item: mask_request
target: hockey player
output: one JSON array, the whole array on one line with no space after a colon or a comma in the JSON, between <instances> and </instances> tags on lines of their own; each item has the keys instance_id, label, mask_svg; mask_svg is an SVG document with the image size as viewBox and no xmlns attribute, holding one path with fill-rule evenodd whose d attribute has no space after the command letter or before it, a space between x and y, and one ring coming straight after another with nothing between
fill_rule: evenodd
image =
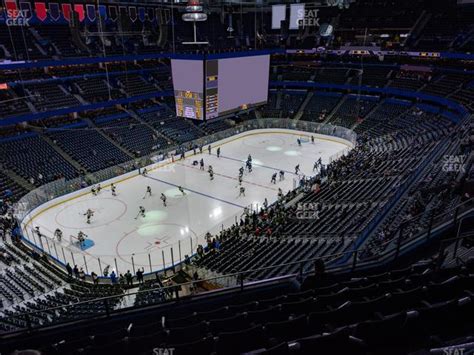
<instances>
[{"instance_id":1,"label":"hockey player","mask_svg":"<svg viewBox=\"0 0 474 355\"><path fill-rule=\"evenodd\" d=\"M300 169L300 165L299 164L295 166L295 174L297 175L299 173Z\"/></svg>"},{"instance_id":2,"label":"hockey player","mask_svg":"<svg viewBox=\"0 0 474 355\"><path fill-rule=\"evenodd\" d=\"M220 157L220 153L221 151L219 146L217 149L217 155L218 159Z\"/></svg>"},{"instance_id":3,"label":"hockey player","mask_svg":"<svg viewBox=\"0 0 474 355\"><path fill-rule=\"evenodd\" d=\"M242 196L246 197L245 196L245 187L241 186L239 190L239 197Z\"/></svg>"},{"instance_id":4,"label":"hockey player","mask_svg":"<svg viewBox=\"0 0 474 355\"><path fill-rule=\"evenodd\" d=\"M163 204L164 208L165 207L167 206L166 202L167 198L165 194L163 193L161 193L161 195L160 199L162 200Z\"/></svg>"},{"instance_id":5,"label":"hockey player","mask_svg":"<svg viewBox=\"0 0 474 355\"><path fill-rule=\"evenodd\" d=\"M282 181L284 180L284 176L285 172L282 170L280 170L279 175L279 180Z\"/></svg>"},{"instance_id":6,"label":"hockey player","mask_svg":"<svg viewBox=\"0 0 474 355\"><path fill-rule=\"evenodd\" d=\"M147 186L145 194L143 197L144 200L147 196L147 194L150 198L152 195L152 191L150 186Z\"/></svg>"},{"instance_id":7,"label":"hockey player","mask_svg":"<svg viewBox=\"0 0 474 355\"><path fill-rule=\"evenodd\" d=\"M142 218L146 217L145 212L145 208L143 206L139 206L139 211L136 217L134 218L137 219L138 219L139 216L144 217Z\"/></svg>"},{"instance_id":8,"label":"hockey player","mask_svg":"<svg viewBox=\"0 0 474 355\"><path fill-rule=\"evenodd\" d=\"M146 177L148 175L148 171L147 168L144 168L142 171L142 176Z\"/></svg>"},{"instance_id":9,"label":"hockey player","mask_svg":"<svg viewBox=\"0 0 474 355\"><path fill-rule=\"evenodd\" d=\"M241 185L242 185L243 178L242 175L239 174L238 181L240 186Z\"/></svg>"},{"instance_id":10,"label":"hockey player","mask_svg":"<svg viewBox=\"0 0 474 355\"><path fill-rule=\"evenodd\" d=\"M93 186L91 189L91 191L92 195L96 196L97 194L96 188Z\"/></svg>"},{"instance_id":11,"label":"hockey player","mask_svg":"<svg viewBox=\"0 0 474 355\"><path fill-rule=\"evenodd\" d=\"M86 238L85 232L84 234L82 231L79 231L77 237L78 242L81 248L84 247Z\"/></svg>"},{"instance_id":12,"label":"hockey player","mask_svg":"<svg viewBox=\"0 0 474 355\"><path fill-rule=\"evenodd\" d=\"M200 161L200 170L204 170L204 162L202 158Z\"/></svg>"},{"instance_id":13,"label":"hockey player","mask_svg":"<svg viewBox=\"0 0 474 355\"><path fill-rule=\"evenodd\" d=\"M271 183L276 184L277 173L273 173L275 174L272 174L271 181Z\"/></svg>"},{"instance_id":14,"label":"hockey player","mask_svg":"<svg viewBox=\"0 0 474 355\"><path fill-rule=\"evenodd\" d=\"M102 189L100 184L98 184L96 188L97 194L99 194L101 190Z\"/></svg>"},{"instance_id":15,"label":"hockey player","mask_svg":"<svg viewBox=\"0 0 474 355\"><path fill-rule=\"evenodd\" d=\"M247 160L246 165L247 170L250 172L252 172L252 164L251 160Z\"/></svg>"},{"instance_id":16,"label":"hockey player","mask_svg":"<svg viewBox=\"0 0 474 355\"><path fill-rule=\"evenodd\" d=\"M311 143L314 144L315 140L314 141L314 136L311 136Z\"/></svg>"},{"instance_id":17,"label":"hockey player","mask_svg":"<svg viewBox=\"0 0 474 355\"><path fill-rule=\"evenodd\" d=\"M84 214L85 217L86 215L86 221L89 225L91 223L91 219L94 214L94 211L90 210L92 209L87 209L87 210Z\"/></svg>"},{"instance_id":18,"label":"hockey player","mask_svg":"<svg viewBox=\"0 0 474 355\"><path fill-rule=\"evenodd\" d=\"M209 165L208 171L210 178L210 180L213 180L214 178L214 174L213 169L211 165Z\"/></svg>"},{"instance_id":19,"label":"hockey player","mask_svg":"<svg viewBox=\"0 0 474 355\"><path fill-rule=\"evenodd\" d=\"M211 153L211 145L208 145L208 152L210 156Z\"/></svg>"},{"instance_id":20,"label":"hockey player","mask_svg":"<svg viewBox=\"0 0 474 355\"><path fill-rule=\"evenodd\" d=\"M115 186L112 182L111 187L111 192L112 196L116 196L116 184Z\"/></svg>"},{"instance_id":21,"label":"hockey player","mask_svg":"<svg viewBox=\"0 0 474 355\"><path fill-rule=\"evenodd\" d=\"M248 161L252 162L252 158L250 154L249 153L247 160Z\"/></svg>"},{"instance_id":22,"label":"hockey player","mask_svg":"<svg viewBox=\"0 0 474 355\"><path fill-rule=\"evenodd\" d=\"M239 170L239 176L243 176L244 172L244 168L242 167L240 167Z\"/></svg>"},{"instance_id":23,"label":"hockey player","mask_svg":"<svg viewBox=\"0 0 474 355\"><path fill-rule=\"evenodd\" d=\"M58 227L54 232L54 237L58 240L56 241L61 242L63 233L62 232Z\"/></svg>"},{"instance_id":24,"label":"hockey player","mask_svg":"<svg viewBox=\"0 0 474 355\"><path fill-rule=\"evenodd\" d=\"M313 172L318 169L318 161L315 161L313 167Z\"/></svg>"},{"instance_id":25,"label":"hockey player","mask_svg":"<svg viewBox=\"0 0 474 355\"><path fill-rule=\"evenodd\" d=\"M301 147L301 139L299 138L298 137L297 142L298 146Z\"/></svg>"},{"instance_id":26,"label":"hockey player","mask_svg":"<svg viewBox=\"0 0 474 355\"><path fill-rule=\"evenodd\" d=\"M185 191L184 190L180 185L178 188L181 193L183 196L186 195Z\"/></svg>"}]
</instances>

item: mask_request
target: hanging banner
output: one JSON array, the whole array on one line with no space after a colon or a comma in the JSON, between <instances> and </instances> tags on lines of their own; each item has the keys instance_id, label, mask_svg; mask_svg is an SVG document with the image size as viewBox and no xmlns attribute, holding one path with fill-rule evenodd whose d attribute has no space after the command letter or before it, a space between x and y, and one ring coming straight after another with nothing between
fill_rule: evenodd
<instances>
[{"instance_id":1,"label":"hanging banner","mask_svg":"<svg viewBox=\"0 0 474 355\"><path fill-rule=\"evenodd\" d=\"M122 21L128 16L127 8L124 6L119 6L119 20Z\"/></svg>"},{"instance_id":2,"label":"hanging banner","mask_svg":"<svg viewBox=\"0 0 474 355\"><path fill-rule=\"evenodd\" d=\"M105 20L107 19L107 9L105 5L99 5L98 8L99 15L100 19Z\"/></svg>"},{"instance_id":3,"label":"hanging banner","mask_svg":"<svg viewBox=\"0 0 474 355\"><path fill-rule=\"evenodd\" d=\"M153 22L155 18L155 9L153 8L147 8L147 13L148 21Z\"/></svg>"},{"instance_id":4,"label":"hanging banner","mask_svg":"<svg viewBox=\"0 0 474 355\"><path fill-rule=\"evenodd\" d=\"M117 11L117 7L115 6L109 6L109 16L111 20L115 22L117 19L118 15Z\"/></svg>"},{"instance_id":5,"label":"hanging banner","mask_svg":"<svg viewBox=\"0 0 474 355\"><path fill-rule=\"evenodd\" d=\"M305 4L301 4L291 4L290 7L290 18L289 29L292 30L296 30L300 28L300 27L304 27L306 20Z\"/></svg>"},{"instance_id":6,"label":"hanging banner","mask_svg":"<svg viewBox=\"0 0 474 355\"><path fill-rule=\"evenodd\" d=\"M129 16L132 22L135 22L137 19L137 14L136 7L134 7L130 6L129 9Z\"/></svg>"},{"instance_id":7,"label":"hanging banner","mask_svg":"<svg viewBox=\"0 0 474 355\"><path fill-rule=\"evenodd\" d=\"M170 10L168 9L164 9L164 23L169 24L171 19L170 12Z\"/></svg>"},{"instance_id":8,"label":"hanging banner","mask_svg":"<svg viewBox=\"0 0 474 355\"><path fill-rule=\"evenodd\" d=\"M78 18L80 22L83 22L85 18L85 14L83 5L81 4L74 4L74 11L78 14Z\"/></svg>"},{"instance_id":9,"label":"hanging banner","mask_svg":"<svg viewBox=\"0 0 474 355\"><path fill-rule=\"evenodd\" d=\"M138 10L138 17L141 22L145 22L145 15L146 17L145 8L143 7L139 7Z\"/></svg>"},{"instance_id":10,"label":"hanging banner","mask_svg":"<svg viewBox=\"0 0 474 355\"><path fill-rule=\"evenodd\" d=\"M43 2L35 2L35 7L36 17L43 22L47 17L46 4Z\"/></svg>"},{"instance_id":11,"label":"hanging banner","mask_svg":"<svg viewBox=\"0 0 474 355\"><path fill-rule=\"evenodd\" d=\"M49 14L52 20L56 21L59 20L60 16L60 12L59 5L58 3L49 3Z\"/></svg>"},{"instance_id":12,"label":"hanging banner","mask_svg":"<svg viewBox=\"0 0 474 355\"><path fill-rule=\"evenodd\" d=\"M61 4L62 13L65 20L69 22L71 17L71 4L66 3L62 3L64 4Z\"/></svg>"},{"instance_id":13,"label":"hanging banner","mask_svg":"<svg viewBox=\"0 0 474 355\"><path fill-rule=\"evenodd\" d=\"M156 11L156 18L159 25L161 25L163 22L162 13L161 9L157 8Z\"/></svg>"},{"instance_id":14,"label":"hanging banner","mask_svg":"<svg viewBox=\"0 0 474 355\"><path fill-rule=\"evenodd\" d=\"M19 6L23 17L27 19L31 19L32 15L32 12L31 3L22 1L22 2L19 3Z\"/></svg>"},{"instance_id":15,"label":"hanging banner","mask_svg":"<svg viewBox=\"0 0 474 355\"><path fill-rule=\"evenodd\" d=\"M87 19L88 17L89 21L94 22L96 20L96 16L95 5L91 4L87 4L86 7Z\"/></svg>"},{"instance_id":16,"label":"hanging banner","mask_svg":"<svg viewBox=\"0 0 474 355\"><path fill-rule=\"evenodd\" d=\"M17 5L16 0L5 0L5 5L7 12L7 17L10 18L15 18L19 16L19 13Z\"/></svg>"}]
</instances>

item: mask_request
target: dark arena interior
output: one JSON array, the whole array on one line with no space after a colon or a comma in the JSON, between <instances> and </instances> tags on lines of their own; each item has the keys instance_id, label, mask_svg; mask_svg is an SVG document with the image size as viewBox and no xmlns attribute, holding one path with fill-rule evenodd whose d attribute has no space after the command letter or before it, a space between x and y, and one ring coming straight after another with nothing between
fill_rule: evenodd
<instances>
[{"instance_id":1,"label":"dark arena interior","mask_svg":"<svg viewBox=\"0 0 474 355\"><path fill-rule=\"evenodd\" d=\"M163 355L232 354L474 354L474 0L136 0L1 0L0 13L0 354L109 354L158 354Z\"/></svg>"}]
</instances>

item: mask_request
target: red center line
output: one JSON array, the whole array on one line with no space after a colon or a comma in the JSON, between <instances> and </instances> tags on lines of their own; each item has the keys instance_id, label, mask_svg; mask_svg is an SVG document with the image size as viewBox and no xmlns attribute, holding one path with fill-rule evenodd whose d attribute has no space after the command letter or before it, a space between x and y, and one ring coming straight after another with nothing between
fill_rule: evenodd
<instances>
[{"instance_id":1,"label":"red center line","mask_svg":"<svg viewBox=\"0 0 474 355\"><path fill-rule=\"evenodd\" d=\"M256 183L247 181L246 180L242 180L242 182L244 182L248 184L258 186L267 189L275 191L278 191L278 189L270 187ZM230 179L238 181L238 179L234 177L218 173L214 173L214 175L216 175ZM176 164L182 165L182 166L199 170L202 170L198 168L198 167L190 165L185 164L180 162L176 162Z\"/></svg>"}]
</instances>

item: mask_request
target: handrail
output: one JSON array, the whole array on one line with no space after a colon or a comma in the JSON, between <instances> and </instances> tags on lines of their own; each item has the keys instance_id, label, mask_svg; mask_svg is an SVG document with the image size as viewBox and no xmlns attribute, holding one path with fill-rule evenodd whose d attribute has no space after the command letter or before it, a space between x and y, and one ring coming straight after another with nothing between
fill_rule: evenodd
<instances>
[{"instance_id":1,"label":"handrail","mask_svg":"<svg viewBox=\"0 0 474 355\"><path fill-rule=\"evenodd\" d=\"M302 276L307 273L304 269L309 263L318 259L328 260L332 263L328 264L328 270L340 270L350 265L347 262L342 265L332 262L345 255L353 254L353 263L352 270L356 270L367 265L371 265L375 262L373 258L363 259L358 259L359 254L361 248L356 249L309 259L305 259L297 261L254 269L249 269L228 274L191 282L180 284L180 286L189 286L206 281L210 282L227 278L235 278L241 282L240 287L243 290L245 285L256 284L252 281L245 283L244 280L246 275L262 271L286 267L291 266L300 265L300 269L298 273L294 273L281 276L281 278L289 278L298 275ZM436 217L436 227L448 223L449 226L452 222L451 219L447 220L440 217L451 216L455 211L454 218L454 224L457 223L459 210L473 202L474 198L468 200L460 203L456 206L436 216L432 215L432 222L427 230L420 234L415 238L408 241L403 245L409 245L418 240L422 239L423 233L430 235L432 229L433 229ZM107 302L107 300L120 298L125 295L121 294L85 301L78 302L70 305L56 307L30 312L24 312L11 315L11 317L27 317L39 313L43 313L51 310L68 308L83 304L102 301ZM143 290L129 294L131 295L145 294L149 292L176 290L176 286L167 286L167 287ZM385 257L395 254L395 260L399 255L399 249L389 248L375 260L379 261ZM414 222L426 214L422 213L403 222L404 225ZM392 238L382 244L389 245L397 238ZM268 282L272 282L275 280L264 280L259 282L263 283ZM403 235L403 232L399 232L399 241ZM137 306L133 306L125 309L135 308ZM177 300L181 297L177 294ZM240 286L235 283L235 287ZM211 293L216 291L207 291ZM257 127L262 129L262 126ZM261 122L266 120L260 120ZM426 241L430 238L426 238Z\"/></svg>"},{"instance_id":2,"label":"handrail","mask_svg":"<svg viewBox=\"0 0 474 355\"><path fill-rule=\"evenodd\" d=\"M299 271L295 273L278 276L280 280L285 279L289 279L299 275L300 278L309 273L304 271L304 267L315 260L337 258L349 254L353 254L353 264L351 269L346 271L355 271L359 269L369 267L375 263L379 263L385 257L395 254L395 261L398 257L398 250L391 248L375 259L369 258L364 260L358 259L359 249L312 258L254 269L249 269L232 273L200 280L192 281L175 285L142 290L127 294L127 296L159 292L170 292L167 294L176 294L176 298L171 299L157 303L144 305L147 306L155 306L178 300L182 298L189 298L217 292L216 290L207 291L187 296L179 296L177 289L178 286L192 286L204 282L209 282L232 278L236 278L236 284L232 287L222 287L218 292L238 288L243 291L247 287L256 283L262 284L274 282L274 279L261 280L245 282L245 275L261 271L280 268L290 266L300 265ZM28 318L36 314L75 307L79 305L103 302L108 306L108 301L114 299L120 299L126 295L123 294L98 298L91 300L82 301L68 305L63 305L35 311L17 313L8 317L20 318L28 322ZM449 214L463 206L474 201L474 197L454 207L440 216ZM335 272L348 267L348 264L344 265L330 264L326 268ZM108 310L108 313L114 313L140 308L134 305L133 306L117 310ZM393 238L383 243L384 246L393 243ZM21 332L25 330L18 330L2 334L9 334ZM83 320L95 317L95 315L91 315L83 318ZM451 223L457 223L458 219L457 216ZM43 326L53 326L58 323ZM469 211L474 210L473 205ZM414 216L411 221L416 220ZM103 313L97 316L104 316ZM427 229L426 233L430 233ZM414 241L412 240L406 244ZM80 321L81 319L75 320Z\"/></svg>"},{"instance_id":3,"label":"handrail","mask_svg":"<svg viewBox=\"0 0 474 355\"><path fill-rule=\"evenodd\" d=\"M187 150L194 145L199 146L205 145L249 131L257 129L284 129L304 131L314 134L329 135L339 138L354 146L358 136L350 129L329 124L323 124L305 121L295 121L288 119L274 119L270 118L245 121L231 128L186 143L180 146L174 146L163 150L161 155L156 153L111 167L95 173L89 174L85 177L68 180L55 181L40 187L28 193L15 206L15 215L22 230L22 236L28 244L40 252L48 254L60 267L64 268L67 262L76 264L74 256L75 250L48 238L43 241L30 232L32 216L36 213L35 209L49 201L80 189L84 187L84 180L89 181L88 185L109 180L118 176L122 177L136 175L136 169L147 167L149 171L151 167L163 165L173 160L173 156L179 154L180 149ZM189 241L174 244L165 250L166 255L157 252L151 253L154 259L153 266L149 256L150 272L154 272L163 265L162 270L175 266L183 260L182 255L194 255L198 242L198 238L202 240L203 236L192 236ZM102 274L102 266L118 264L113 255L102 255L92 258L95 269L99 265L100 273L95 273ZM179 249L179 260L172 250L173 246L175 252ZM84 261L86 274L89 274L87 262ZM75 256L82 262L83 257L81 253ZM133 254L121 256L126 257L129 262L133 255ZM120 269L115 265L116 272ZM109 259L104 263L104 258Z\"/></svg>"}]
</instances>

